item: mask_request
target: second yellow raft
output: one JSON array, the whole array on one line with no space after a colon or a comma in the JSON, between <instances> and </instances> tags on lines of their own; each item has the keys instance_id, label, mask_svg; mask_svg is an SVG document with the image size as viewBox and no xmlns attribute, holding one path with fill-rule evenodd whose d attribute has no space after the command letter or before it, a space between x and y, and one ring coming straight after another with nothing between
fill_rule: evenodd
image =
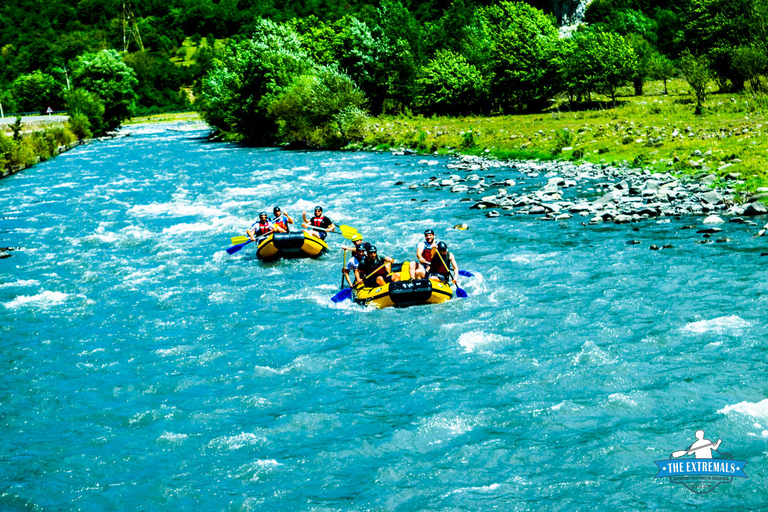
<instances>
[{"instance_id":1,"label":"second yellow raft","mask_svg":"<svg viewBox=\"0 0 768 512\"><path fill-rule=\"evenodd\" d=\"M275 233L271 234L265 239L259 243L257 250L257 255L259 259L266 260L273 260L281 257L288 258L310 257L312 258L319 257L324 251L328 250L328 245L322 240L301 231L300 232L284 233Z\"/></svg>"}]
</instances>

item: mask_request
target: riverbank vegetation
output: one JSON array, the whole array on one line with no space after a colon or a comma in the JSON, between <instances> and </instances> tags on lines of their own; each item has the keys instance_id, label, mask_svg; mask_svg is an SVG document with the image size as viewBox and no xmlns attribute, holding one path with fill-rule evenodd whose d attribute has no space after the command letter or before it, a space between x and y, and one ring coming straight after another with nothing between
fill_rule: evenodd
<instances>
[{"instance_id":1,"label":"riverbank vegetation","mask_svg":"<svg viewBox=\"0 0 768 512\"><path fill-rule=\"evenodd\" d=\"M382 0L372 3L218 1L104 2L52 0L42 7L32 0L13 0L0 8L0 103L8 110L68 109L76 135L107 133L134 115L196 108L221 140L321 148L407 146L426 151L487 151L502 155L599 160L680 172L742 172L747 188L764 182L765 159L760 150L768 68L768 9L764 0L551 0L508 1L464 0Z\"/></svg>"},{"instance_id":2,"label":"riverbank vegetation","mask_svg":"<svg viewBox=\"0 0 768 512\"><path fill-rule=\"evenodd\" d=\"M624 166L678 174L714 174L718 180L715 184L729 181L745 194L768 185L766 162L768 155L768 101L760 96L732 94L717 94L710 97L702 116L694 113L695 99L688 93L688 85L681 78L666 83L668 94L664 94L665 84L661 82L648 82L643 96L635 97L629 89L620 90L616 105L607 97L602 97L588 109L571 109L567 103L555 105L548 112L508 115L461 117L433 116L381 116L370 119L362 140L350 147L372 150L400 150L407 148L422 154L476 154L508 159L571 160Z\"/></svg>"},{"instance_id":3,"label":"riverbank vegetation","mask_svg":"<svg viewBox=\"0 0 768 512\"><path fill-rule=\"evenodd\" d=\"M60 147L74 143L79 138L74 132L70 124L42 128L24 133L20 118L14 123L9 126L8 133L0 132L0 175L4 175L8 171L12 171L16 168L31 165L56 155L60 151Z\"/></svg>"}]
</instances>

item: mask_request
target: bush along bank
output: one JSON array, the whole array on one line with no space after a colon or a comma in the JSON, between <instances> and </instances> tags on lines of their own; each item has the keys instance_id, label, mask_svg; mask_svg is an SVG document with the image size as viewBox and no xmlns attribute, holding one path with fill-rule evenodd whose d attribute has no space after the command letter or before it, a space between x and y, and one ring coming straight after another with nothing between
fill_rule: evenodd
<instances>
[{"instance_id":1,"label":"bush along bank","mask_svg":"<svg viewBox=\"0 0 768 512\"><path fill-rule=\"evenodd\" d=\"M50 127L22 134L22 126L19 119L15 124L11 126L11 137L0 132L0 178L14 174L30 166L53 157L83 143L85 139L79 139L73 132L68 122L64 126Z\"/></svg>"}]
</instances>

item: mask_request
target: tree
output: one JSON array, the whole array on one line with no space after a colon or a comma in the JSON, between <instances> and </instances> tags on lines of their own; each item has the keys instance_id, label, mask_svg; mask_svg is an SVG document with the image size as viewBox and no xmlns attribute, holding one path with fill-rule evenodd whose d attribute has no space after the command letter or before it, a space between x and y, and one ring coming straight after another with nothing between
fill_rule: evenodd
<instances>
[{"instance_id":1,"label":"tree","mask_svg":"<svg viewBox=\"0 0 768 512\"><path fill-rule=\"evenodd\" d=\"M138 84L134 71L123 62L116 50L103 50L96 53L88 53L81 56L74 61L72 73L72 80L75 87L85 89L94 95L104 105L103 130L108 131L117 129L123 121L130 118L135 107L136 95L135 90Z\"/></svg>"},{"instance_id":2,"label":"tree","mask_svg":"<svg viewBox=\"0 0 768 512\"><path fill-rule=\"evenodd\" d=\"M349 127L343 123L340 113L345 112L348 118L353 109L365 116L362 109L365 103L365 96L347 75L331 67L322 67L313 72L298 76L293 81L269 106L269 111L277 120L280 130L279 134L284 141L297 142L317 147L343 147L350 139Z\"/></svg>"},{"instance_id":3,"label":"tree","mask_svg":"<svg viewBox=\"0 0 768 512\"><path fill-rule=\"evenodd\" d=\"M615 105L617 89L631 80L637 74L637 58L633 49L620 35L607 33L599 30L593 30L578 33L567 47L563 64L565 84L570 94L578 96L588 95L595 91L608 94Z\"/></svg>"},{"instance_id":4,"label":"tree","mask_svg":"<svg viewBox=\"0 0 768 512\"><path fill-rule=\"evenodd\" d=\"M763 86L761 81L761 77L768 69L768 56L766 56L766 48L752 45L744 45L735 48L732 57L732 64L737 74L744 77L749 83L753 92L758 92L763 90Z\"/></svg>"},{"instance_id":5,"label":"tree","mask_svg":"<svg viewBox=\"0 0 768 512\"><path fill-rule=\"evenodd\" d=\"M595 91L602 92L610 96L615 104L617 89L630 81L637 71L637 59L633 49L622 36L597 30L578 33L573 39L567 50L564 65L564 74L566 86L572 95L587 95Z\"/></svg>"},{"instance_id":6,"label":"tree","mask_svg":"<svg viewBox=\"0 0 768 512\"><path fill-rule=\"evenodd\" d=\"M53 76L35 70L33 73L22 75L15 79L12 83L10 87L11 94L15 100L16 108L22 111L44 112L49 107L54 107L58 111L62 105L62 88Z\"/></svg>"},{"instance_id":7,"label":"tree","mask_svg":"<svg viewBox=\"0 0 768 512\"><path fill-rule=\"evenodd\" d=\"M431 112L442 114L451 114L455 115L474 111L479 105L485 88L483 76L475 66L469 63L462 55L446 50L440 50L421 70L420 76L417 80L418 93L416 99L416 104Z\"/></svg>"},{"instance_id":8,"label":"tree","mask_svg":"<svg viewBox=\"0 0 768 512\"><path fill-rule=\"evenodd\" d=\"M623 37L631 47L637 57L635 70L632 80L636 96L641 96L643 93L643 86L646 79L648 78L651 60L656 52L651 44L643 37L635 33L631 33Z\"/></svg>"},{"instance_id":9,"label":"tree","mask_svg":"<svg viewBox=\"0 0 768 512\"><path fill-rule=\"evenodd\" d=\"M557 77L558 71L555 58L558 52L559 36L553 18L525 3L502 1L501 3L484 8L481 12L490 40L490 55L489 68L491 93L502 110L509 110L541 107L557 89Z\"/></svg>"},{"instance_id":10,"label":"tree","mask_svg":"<svg viewBox=\"0 0 768 512\"><path fill-rule=\"evenodd\" d=\"M82 89L72 89L66 93L66 101L71 124L74 129L73 132L80 138L88 138L92 135L102 135L105 131L104 117L105 107L101 100L87 90Z\"/></svg>"},{"instance_id":11,"label":"tree","mask_svg":"<svg viewBox=\"0 0 768 512\"><path fill-rule=\"evenodd\" d=\"M383 0L380 7L376 10L372 20L369 24L374 41L374 53L376 57L373 68L373 75L370 85L364 89L371 100L373 112L391 111L395 112L411 106L415 93L415 83L420 65L423 61L423 36L420 24L402 3L401 0Z\"/></svg>"},{"instance_id":12,"label":"tree","mask_svg":"<svg viewBox=\"0 0 768 512\"><path fill-rule=\"evenodd\" d=\"M678 71L673 62L667 57L659 53L656 53L650 58L648 71L650 78L658 80L662 80L664 84L664 95L668 94L667 85L667 81L677 75Z\"/></svg>"},{"instance_id":13,"label":"tree","mask_svg":"<svg viewBox=\"0 0 768 512\"><path fill-rule=\"evenodd\" d=\"M711 72L708 59L703 56L694 56L689 52L685 52L682 57L680 63L681 70L684 77L690 86L696 99L696 104L695 115L703 115L703 104L705 100L707 92L707 87L711 78Z\"/></svg>"},{"instance_id":14,"label":"tree","mask_svg":"<svg viewBox=\"0 0 768 512\"><path fill-rule=\"evenodd\" d=\"M251 39L240 41L233 40L217 53L211 64L211 68L204 78L198 107L204 118L214 129L226 135L259 143L274 142L278 134L277 118L269 112L270 103L300 76L308 73L317 66L302 48L300 38L290 27L261 19L254 26L254 34Z\"/></svg>"},{"instance_id":15,"label":"tree","mask_svg":"<svg viewBox=\"0 0 768 512\"><path fill-rule=\"evenodd\" d=\"M688 48L695 48L696 53L707 56L710 68L719 87L723 90L735 92L743 89L745 81L749 78L741 74L741 67L734 65L733 57L739 47L752 45L756 42L765 41L768 37L768 7L765 0L689 0L688 7L685 11L685 38Z\"/></svg>"}]
</instances>

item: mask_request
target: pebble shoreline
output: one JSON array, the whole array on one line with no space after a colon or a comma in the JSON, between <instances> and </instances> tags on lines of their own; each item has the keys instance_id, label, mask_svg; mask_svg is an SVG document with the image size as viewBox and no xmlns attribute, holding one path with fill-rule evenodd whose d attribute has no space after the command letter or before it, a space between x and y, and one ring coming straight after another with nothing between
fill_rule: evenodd
<instances>
[{"instance_id":1,"label":"pebble shoreline","mask_svg":"<svg viewBox=\"0 0 768 512\"><path fill-rule=\"evenodd\" d=\"M558 161L500 161L473 155L460 155L446 165L448 177L433 176L426 182L409 184L409 188L430 187L441 188L457 193L478 195L479 199L463 198L462 202L471 202L470 209L485 211L485 216L490 218L502 216L499 210L505 211L504 215L538 215L540 220L566 221L576 216L588 218L587 226L610 222L622 224L653 219L660 223L669 222L669 218L687 215L700 216L705 214L702 224L717 224L727 222L721 216L728 216L730 222L758 225L744 218L768 214L768 208L760 200L768 197L768 190L760 189L743 204L736 204L734 186L738 181L738 174L726 176L726 187L712 188L717 176L707 172L679 178L667 173L652 173L647 170L599 164ZM419 160L418 165L438 166L439 160ZM413 154L406 149L391 153L395 155ZM761 237L768 228L767 223L758 233ZM502 180L499 175L510 173L511 177ZM720 229L710 228L713 233Z\"/></svg>"}]
</instances>

